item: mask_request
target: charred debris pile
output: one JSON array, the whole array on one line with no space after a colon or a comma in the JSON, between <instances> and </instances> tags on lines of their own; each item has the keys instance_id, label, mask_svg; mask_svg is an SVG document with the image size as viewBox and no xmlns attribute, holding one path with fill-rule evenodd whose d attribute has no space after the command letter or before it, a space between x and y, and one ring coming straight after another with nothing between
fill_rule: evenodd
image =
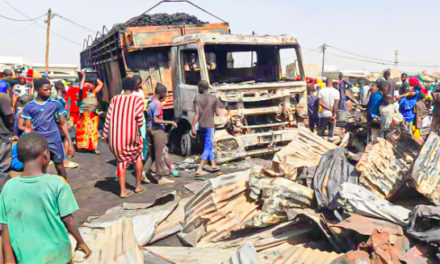
<instances>
[{"instance_id":1,"label":"charred debris pile","mask_svg":"<svg viewBox=\"0 0 440 264\"><path fill-rule=\"evenodd\" d=\"M411 136L395 131L386 138L368 144L360 153L352 153L351 141L345 136L339 146L329 142L304 128L299 128L297 138L274 155L271 170L250 166L241 171L216 177L203 182L195 182L184 186L189 192L181 197L177 191L160 198L153 204L137 204L125 203L109 210L102 216L90 218L81 229L87 243L97 254L82 263L152 263L267 264L295 263L332 264L352 263L373 264L401 264L439 263L440 225L440 137L432 133L424 144ZM77 252L74 261L83 261Z\"/></svg>"},{"instance_id":2,"label":"charred debris pile","mask_svg":"<svg viewBox=\"0 0 440 264\"><path fill-rule=\"evenodd\" d=\"M153 15L143 14L133 18L129 20L121 26L124 27L131 27L152 26L159 26L174 25L197 24L207 24L208 22L201 21L197 17L184 13L167 14L165 13L160 13L156 14L151 14Z\"/></svg>"}]
</instances>

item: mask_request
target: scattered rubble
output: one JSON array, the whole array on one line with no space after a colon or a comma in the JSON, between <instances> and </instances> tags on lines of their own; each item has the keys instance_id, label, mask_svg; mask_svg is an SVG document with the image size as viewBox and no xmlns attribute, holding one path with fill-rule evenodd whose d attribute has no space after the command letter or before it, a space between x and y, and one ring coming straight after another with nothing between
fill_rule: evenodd
<instances>
[{"instance_id":1,"label":"scattered rubble","mask_svg":"<svg viewBox=\"0 0 440 264\"><path fill-rule=\"evenodd\" d=\"M290 263L339 264L355 263L370 264L404 264L437 263L440 258L440 207L420 204L428 201L406 203L398 198L413 199L404 193L408 190L417 191L438 206L440 202L438 193L440 178L439 137L431 134L423 146L411 136L395 132L366 146L364 152L354 155L344 147L339 147L326 141L305 129L300 127L297 138L275 155L272 170L256 166L246 170L219 176L205 181L184 185L190 191L184 199L176 192L161 197L152 203L133 204L125 203L109 210L102 216L91 218L80 230L94 252L99 252L92 262L88 259L85 263L145 263L174 264L184 263L233 264L286 264ZM153 244L172 235L187 247L176 246L158 247ZM76 251L75 264L82 261L80 253ZM113 250L123 242L124 248Z\"/></svg>"}]
</instances>

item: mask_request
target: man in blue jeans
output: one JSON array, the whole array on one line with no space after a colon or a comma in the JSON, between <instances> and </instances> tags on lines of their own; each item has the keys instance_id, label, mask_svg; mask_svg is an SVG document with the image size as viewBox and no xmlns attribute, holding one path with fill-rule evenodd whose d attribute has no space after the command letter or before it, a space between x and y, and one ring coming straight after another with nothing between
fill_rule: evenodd
<instances>
[{"instance_id":1,"label":"man in blue jeans","mask_svg":"<svg viewBox=\"0 0 440 264\"><path fill-rule=\"evenodd\" d=\"M202 170L205 165L207 160L211 160L211 167L214 172L220 169L216 164L215 161L213 146L214 147L213 141L215 130L214 115L220 116L219 106L219 102L217 98L213 95L209 94L209 84L205 81L200 81L198 84L198 91L199 93L196 97L194 103L195 111L195 115L193 119L192 128L192 134L196 136L196 126L198 122L199 130L204 140L204 149L201 158L201 162L198 169L196 173L197 176L203 176L207 174Z\"/></svg>"}]
</instances>

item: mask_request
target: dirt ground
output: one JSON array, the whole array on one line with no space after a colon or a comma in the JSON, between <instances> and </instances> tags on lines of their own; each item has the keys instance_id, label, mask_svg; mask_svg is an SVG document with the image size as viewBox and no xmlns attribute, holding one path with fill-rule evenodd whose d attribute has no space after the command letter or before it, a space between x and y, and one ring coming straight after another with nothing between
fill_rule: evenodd
<instances>
[{"instance_id":1,"label":"dirt ground","mask_svg":"<svg viewBox=\"0 0 440 264\"><path fill-rule=\"evenodd\" d=\"M179 176L173 178L177 182L168 185L144 184L146 192L139 194L135 194L125 199L119 199L119 183L115 175L116 167L116 162L113 155L109 150L106 144L101 144L101 150L102 154L99 156L93 153L83 153L77 152L75 157L72 160L80 164L79 168L68 170L68 180L72 188L79 205L80 209L75 215L79 223L85 222L88 217L102 215L107 210L124 202L136 203L147 202L152 202L158 197L164 194L177 189L183 197L188 195L189 191L183 187L189 183L202 180L195 177L195 172L183 172L179 171ZM232 173L232 172L246 169L256 164L265 167L270 166L270 155L267 159L259 158L254 158L223 165L221 167L222 173ZM135 183L134 171L130 169L127 174L127 188L134 189ZM184 160L182 156L171 155L172 162L178 162ZM212 173L203 178L206 179L218 176L218 173ZM49 167L49 173L55 173L54 167Z\"/></svg>"}]
</instances>

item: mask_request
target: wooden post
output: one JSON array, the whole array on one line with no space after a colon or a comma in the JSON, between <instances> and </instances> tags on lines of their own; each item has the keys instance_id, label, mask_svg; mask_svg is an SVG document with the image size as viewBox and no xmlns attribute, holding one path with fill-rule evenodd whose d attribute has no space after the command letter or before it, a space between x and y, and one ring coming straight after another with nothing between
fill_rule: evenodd
<instances>
[{"instance_id":1,"label":"wooden post","mask_svg":"<svg viewBox=\"0 0 440 264\"><path fill-rule=\"evenodd\" d=\"M52 13L51 9L50 8L48 12L47 23L47 32L46 49L45 66L45 71L48 76L49 73L49 56L50 38L50 29Z\"/></svg>"},{"instance_id":2,"label":"wooden post","mask_svg":"<svg viewBox=\"0 0 440 264\"><path fill-rule=\"evenodd\" d=\"M324 76L324 72L325 60L325 56L326 44L323 44L322 49L323 54L322 63L322 76Z\"/></svg>"}]
</instances>

